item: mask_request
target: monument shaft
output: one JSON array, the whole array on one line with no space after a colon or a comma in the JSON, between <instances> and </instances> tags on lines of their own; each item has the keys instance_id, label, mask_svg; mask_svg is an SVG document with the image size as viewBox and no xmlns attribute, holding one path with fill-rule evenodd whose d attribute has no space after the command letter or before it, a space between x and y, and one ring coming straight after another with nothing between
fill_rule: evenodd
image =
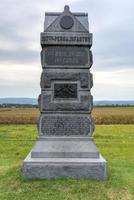
<instances>
[{"instance_id":1,"label":"monument shaft","mask_svg":"<svg viewBox=\"0 0 134 200\"><path fill-rule=\"evenodd\" d=\"M45 15L44 32L41 33L41 47L42 45L41 58L42 72L40 85L41 87L41 94L38 99L40 114L38 125L39 136L33 149L24 161L22 169L24 176L29 179L36 178L40 178L71 177L82 178L105 179L107 175L107 164L103 157L100 155L98 150L93 141L94 122L91 116L93 105L93 99L90 91L93 85L93 79L90 70L93 62L92 57L92 53L90 49L92 45L92 35L89 31L88 22L88 15L85 13L71 13L68 6L65 6L63 13L46 13Z\"/></svg>"}]
</instances>

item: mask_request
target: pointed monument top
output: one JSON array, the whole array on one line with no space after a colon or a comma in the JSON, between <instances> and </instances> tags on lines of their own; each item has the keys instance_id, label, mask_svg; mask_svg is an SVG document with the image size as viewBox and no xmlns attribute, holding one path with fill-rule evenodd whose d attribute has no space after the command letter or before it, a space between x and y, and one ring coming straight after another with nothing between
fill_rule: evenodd
<instances>
[{"instance_id":1,"label":"pointed monument top","mask_svg":"<svg viewBox=\"0 0 134 200\"><path fill-rule=\"evenodd\" d=\"M88 15L87 13L75 13L71 12L69 6L65 4L63 12L47 12L45 13L45 17L44 30L50 32L56 31L57 32L64 32L70 30L68 31L75 32L89 32Z\"/></svg>"}]
</instances>

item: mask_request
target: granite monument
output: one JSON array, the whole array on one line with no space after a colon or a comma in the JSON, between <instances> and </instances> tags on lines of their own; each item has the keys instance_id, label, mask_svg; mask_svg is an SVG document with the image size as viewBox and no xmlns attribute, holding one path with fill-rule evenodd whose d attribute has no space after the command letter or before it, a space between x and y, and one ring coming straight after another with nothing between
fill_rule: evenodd
<instances>
[{"instance_id":1,"label":"granite monument","mask_svg":"<svg viewBox=\"0 0 134 200\"><path fill-rule=\"evenodd\" d=\"M74 13L70 12L69 6L65 6L63 12L59 13L50 12L45 14L44 30L41 34L41 45L42 49L41 54L41 60L42 70L40 86L41 86L41 93L39 96L38 100L40 112L40 117L38 121L38 137L35 146L23 162L22 170L23 176L29 179L47 179L59 177L71 177L80 178L105 179L107 176L107 162L100 154L93 140L94 123L91 114L93 107L93 99L90 91L93 85L93 78L90 69L93 62L91 49L92 43L92 35L89 31L88 18L88 13Z\"/></svg>"}]
</instances>

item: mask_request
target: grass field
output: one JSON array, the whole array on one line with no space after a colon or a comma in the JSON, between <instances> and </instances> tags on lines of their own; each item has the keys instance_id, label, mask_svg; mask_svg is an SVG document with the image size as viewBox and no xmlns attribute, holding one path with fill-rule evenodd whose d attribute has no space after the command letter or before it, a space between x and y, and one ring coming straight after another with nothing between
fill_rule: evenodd
<instances>
[{"instance_id":1,"label":"grass field","mask_svg":"<svg viewBox=\"0 0 134 200\"><path fill-rule=\"evenodd\" d=\"M134 107L95 107L93 110L93 116L96 124L134 124ZM39 112L37 108L18 108L13 107L9 108L0 108L0 124L35 124L39 115Z\"/></svg>"},{"instance_id":2,"label":"grass field","mask_svg":"<svg viewBox=\"0 0 134 200\"><path fill-rule=\"evenodd\" d=\"M22 161L26 156L34 145L37 132L35 125L0 125L0 200L68 200L134 200L134 125L97 125L95 133L95 142L99 148L103 156L107 159L109 168L109 176L107 180L103 181L88 180L66 179L61 178L56 180L55 179L49 180L27 181L22 178L21 173L21 165Z\"/></svg>"}]
</instances>

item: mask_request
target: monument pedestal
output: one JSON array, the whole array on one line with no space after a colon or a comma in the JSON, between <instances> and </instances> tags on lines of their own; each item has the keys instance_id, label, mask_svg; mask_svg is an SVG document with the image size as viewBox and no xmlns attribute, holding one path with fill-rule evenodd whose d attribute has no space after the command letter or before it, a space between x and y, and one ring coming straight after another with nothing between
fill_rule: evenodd
<instances>
[{"instance_id":1,"label":"monument pedestal","mask_svg":"<svg viewBox=\"0 0 134 200\"><path fill-rule=\"evenodd\" d=\"M105 179L107 176L107 163L103 157L100 154L93 140L94 124L91 114L92 114L93 104L93 98L91 94L91 89L93 85L93 75L89 72L93 62L91 49L92 43L92 35L89 31L88 21L88 17L87 13L71 13L68 6L65 6L63 13L46 13L45 16L44 30L41 34L41 47L42 45L41 58L42 72L40 85L41 87L41 93L39 96L38 101L40 113L40 117L38 121L38 128L39 136L33 149L23 162L22 171L24 177L28 179L47 179L59 177L87 178L96 179Z\"/></svg>"},{"instance_id":2,"label":"monument pedestal","mask_svg":"<svg viewBox=\"0 0 134 200\"><path fill-rule=\"evenodd\" d=\"M86 138L80 137L61 137L57 138L53 137L47 137L45 138L39 138L35 146L31 152L26 158L23 163L23 176L29 179L42 179L47 178L47 179L59 177L65 177L82 178L101 179L105 179L107 176L107 164L104 158L99 154L98 150L93 142L91 138L85 137Z\"/></svg>"},{"instance_id":3,"label":"monument pedestal","mask_svg":"<svg viewBox=\"0 0 134 200\"><path fill-rule=\"evenodd\" d=\"M39 137L33 149L24 161L23 164L23 175L29 179L42 179L47 178L47 179L59 177L64 177L85 178L98 179L98 180L107 178L107 164L103 157L100 155L98 150L94 143L92 138L88 137Z\"/></svg>"}]
</instances>

